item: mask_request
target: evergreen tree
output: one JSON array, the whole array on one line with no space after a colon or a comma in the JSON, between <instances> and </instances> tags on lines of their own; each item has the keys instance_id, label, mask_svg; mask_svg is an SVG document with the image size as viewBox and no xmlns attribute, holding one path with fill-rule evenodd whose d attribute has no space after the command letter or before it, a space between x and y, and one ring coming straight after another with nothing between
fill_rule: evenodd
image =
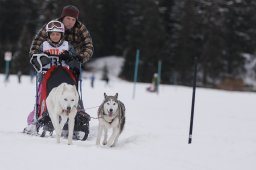
<instances>
[{"instance_id":1,"label":"evergreen tree","mask_svg":"<svg viewBox=\"0 0 256 170\"><path fill-rule=\"evenodd\" d=\"M229 1L229 3L223 5L227 11L225 17L226 19L224 24L225 28L225 34L224 32L225 42L225 57L224 55L225 63L225 70L227 74L237 77L237 76L241 75L242 70L244 63L243 64L244 58L242 57L242 53L254 53L256 38L255 40L256 19L255 15L256 15L255 9L256 5L255 1L248 0L244 1L237 1Z\"/></svg>"},{"instance_id":2,"label":"evergreen tree","mask_svg":"<svg viewBox=\"0 0 256 170\"><path fill-rule=\"evenodd\" d=\"M190 85L193 77L193 65L194 57L200 57L200 44L201 34L198 29L198 25L196 21L199 19L195 7L195 1L180 0L176 0L173 8L172 19L174 23L171 40L174 42L171 48L171 54L173 62L174 71L177 72L177 81L179 84Z\"/></svg>"},{"instance_id":3,"label":"evergreen tree","mask_svg":"<svg viewBox=\"0 0 256 170\"><path fill-rule=\"evenodd\" d=\"M174 0L161 0L159 3L159 12L162 19L165 32L165 36L163 42L163 46L160 52L160 60L162 60L163 65L162 69L161 78L161 82L164 83L175 83L175 72L173 68L174 68L174 62L175 62L172 55L171 54L171 50L172 46L175 42L172 41L172 31L174 26L173 21L171 16L174 3Z\"/></svg>"},{"instance_id":4,"label":"evergreen tree","mask_svg":"<svg viewBox=\"0 0 256 170\"><path fill-rule=\"evenodd\" d=\"M127 50L125 64L121 75L129 80L133 80L133 74L131 71L129 72L126 70L133 70L135 59L135 55L136 49L140 49L140 56L139 81L147 82L151 80L153 73L157 71L157 63L161 56L161 52L164 46L165 35L166 37L163 21L160 16L159 9L159 2L151 0L150 1L146 0L140 1L142 0L134 0L134 2L130 4L129 8L130 14L130 20L127 26L127 32L129 33L126 38L128 47Z\"/></svg>"},{"instance_id":5,"label":"evergreen tree","mask_svg":"<svg viewBox=\"0 0 256 170\"><path fill-rule=\"evenodd\" d=\"M13 55L13 59L11 63L11 72L15 73L19 70L28 74L30 67L28 53L33 37L42 25L55 18L59 17L63 6L70 4L78 6L80 11L79 19L87 26L91 34L94 44L94 54L93 58L110 55L116 55L125 57L125 62L121 77L127 80L133 80L133 72L135 60L136 49L140 49L139 81L150 82L153 73L157 71L157 62L162 59L162 68L161 81L164 83L169 83L171 79L176 80L176 84L191 85L193 74L193 60L195 56L199 58L199 69L198 79L202 86L214 86L227 75L234 77L241 77L243 74L244 60L243 53L255 54L256 38L256 1L252 0L230 0L226 1L218 0L131 0L98 0L88 1L74 0L71 4L69 0L59 1L55 0L41 1L29 0L25 1L21 0L0 1L0 55L3 56L5 51L12 51ZM4 58L0 57L0 65L4 66ZM4 67L0 67L0 72L4 72Z\"/></svg>"}]
</instances>

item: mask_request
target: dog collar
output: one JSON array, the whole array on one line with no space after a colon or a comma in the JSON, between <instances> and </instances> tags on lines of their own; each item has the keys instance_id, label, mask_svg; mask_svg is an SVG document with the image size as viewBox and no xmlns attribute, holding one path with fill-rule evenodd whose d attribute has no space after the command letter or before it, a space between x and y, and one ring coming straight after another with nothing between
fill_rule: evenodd
<instances>
[{"instance_id":1,"label":"dog collar","mask_svg":"<svg viewBox=\"0 0 256 170\"><path fill-rule=\"evenodd\" d=\"M102 118L107 122L110 124L116 119L117 115L114 115L116 116L111 119L111 117L109 121L105 119L104 115ZM103 114L107 116L109 115Z\"/></svg>"}]
</instances>

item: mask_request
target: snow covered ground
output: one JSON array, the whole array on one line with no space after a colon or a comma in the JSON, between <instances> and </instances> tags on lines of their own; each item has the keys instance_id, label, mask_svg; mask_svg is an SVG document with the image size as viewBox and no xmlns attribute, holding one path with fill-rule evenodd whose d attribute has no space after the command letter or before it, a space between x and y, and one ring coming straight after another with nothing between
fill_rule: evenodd
<instances>
[{"instance_id":1,"label":"snow covered ground","mask_svg":"<svg viewBox=\"0 0 256 170\"><path fill-rule=\"evenodd\" d=\"M57 144L55 138L50 137L44 138L36 136L31 136L21 133L26 124L27 115L32 110L35 98L35 85L30 82L29 77L22 77L22 84L18 84L17 76L11 76L8 84L3 84L4 76L0 74L0 170L43 170L47 169L72 170L98 170L102 169L113 170L183 170L256 170L256 113L255 108L256 94L245 92L230 92L197 88L192 145L188 143L188 137L191 103L192 88L177 86L161 85L159 94L149 93L145 90L149 84L137 83L135 99L132 99L133 84L126 81L112 80L108 86L96 76L95 88L91 88L89 79L83 79L83 98L86 110L91 116L96 117L97 108L91 108L99 105L103 100L103 93L112 94L119 93L119 98L126 106L127 123L116 147L110 148L95 145L97 132L97 120L92 119L90 123L90 134L87 141L73 141L73 145L67 145L67 139L62 139L61 143Z\"/></svg>"}]
</instances>

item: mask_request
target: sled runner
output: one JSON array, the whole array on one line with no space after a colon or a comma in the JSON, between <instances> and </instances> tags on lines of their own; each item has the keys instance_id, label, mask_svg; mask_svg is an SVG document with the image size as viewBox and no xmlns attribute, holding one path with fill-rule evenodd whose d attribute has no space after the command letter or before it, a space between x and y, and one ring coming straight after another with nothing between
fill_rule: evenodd
<instances>
[{"instance_id":1,"label":"sled runner","mask_svg":"<svg viewBox=\"0 0 256 170\"><path fill-rule=\"evenodd\" d=\"M30 61L33 66L37 72L36 89L36 103L33 110L28 117L28 124L29 126L24 129L24 133L40 135L41 137L45 136L48 131L51 136L54 130L50 117L47 110L46 99L51 90L56 87L65 82L72 85L76 85L78 91L78 87L80 87L79 98L78 111L75 118L75 122L73 138L80 140L86 140L88 136L89 132L89 125L90 117L84 110L82 99L81 79L80 78L81 64L75 59L73 59L67 63L59 60L58 56L49 56L45 54L34 54ZM62 135L67 136L68 123L66 123L63 129L65 133Z\"/></svg>"}]
</instances>

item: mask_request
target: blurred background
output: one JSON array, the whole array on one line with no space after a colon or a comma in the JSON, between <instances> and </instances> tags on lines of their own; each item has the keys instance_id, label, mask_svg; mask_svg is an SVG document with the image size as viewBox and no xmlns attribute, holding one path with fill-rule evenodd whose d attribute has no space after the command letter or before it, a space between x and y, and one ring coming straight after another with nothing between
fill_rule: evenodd
<instances>
[{"instance_id":1,"label":"blurred background","mask_svg":"<svg viewBox=\"0 0 256 170\"><path fill-rule=\"evenodd\" d=\"M28 74L32 68L29 62L29 58L28 54L31 42L37 31L47 22L60 16L62 8L66 5L72 4L78 7L81 13L79 20L85 24L90 32L94 45L94 54L91 61L104 57L111 56L117 56L125 60L119 77L125 80L132 81L133 79L136 50L140 49L140 57L138 75L138 82L151 82L152 76L158 69L158 63L161 62L161 83L191 86L193 78L194 58L198 57L198 85L203 87L229 89L230 90L254 90L256 77L255 73L256 65L255 55L256 41L256 0L250 0L131 0L76 0L70 1L64 0L60 1L56 0L0 0L0 72L5 73L5 64L4 55L6 51L11 51L13 56L10 65L10 74L16 74L19 70L24 74ZM83 68L88 69L85 64Z\"/></svg>"}]
</instances>

